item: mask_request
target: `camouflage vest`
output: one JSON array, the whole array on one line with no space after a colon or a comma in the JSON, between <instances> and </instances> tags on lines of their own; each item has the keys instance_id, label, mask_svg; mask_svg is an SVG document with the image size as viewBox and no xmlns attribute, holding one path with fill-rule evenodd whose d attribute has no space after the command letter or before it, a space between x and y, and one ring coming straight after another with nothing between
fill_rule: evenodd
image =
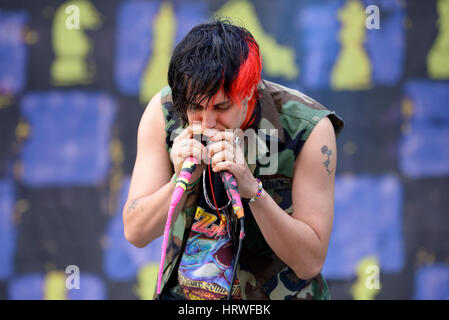
<instances>
[{"instance_id":1,"label":"camouflage vest","mask_svg":"<svg viewBox=\"0 0 449 320\"><path fill-rule=\"evenodd\" d=\"M255 177L260 178L266 191L287 214L291 214L293 210L291 193L292 179L295 160L314 127L322 118L328 116L334 127L337 137L344 126L342 119L312 99L299 92L268 81L262 81L258 87L260 98L260 115L255 125L257 129L257 162L249 166ZM327 283L321 274L312 279L306 280L299 279L291 268L278 258L266 242L248 207L245 203L245 234L237 276L241 286L242 298L250 300L261 299L286 300L293 299L330 299ZM193 220L199 193L202 188L197 188L198 192L189 195L181 212L171 229L161 288L175 286L177 279L177 270ZM170 87L166 87L161 90L161 100L166 126L166 147L170 154L173 139L186 127L175 114L169 111L172 104ZM273 166L274 170L270 169L271 162L267 159L272 142L278 143L277 166Z\"/></svg>"}]
</instances>

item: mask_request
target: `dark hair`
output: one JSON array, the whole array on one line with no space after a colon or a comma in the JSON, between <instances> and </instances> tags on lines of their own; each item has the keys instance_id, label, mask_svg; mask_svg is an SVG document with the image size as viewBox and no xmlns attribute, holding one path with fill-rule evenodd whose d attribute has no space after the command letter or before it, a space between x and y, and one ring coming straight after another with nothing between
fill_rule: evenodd
<instances>
[{"instance_id":1,"label":"dark hair","mask_svg":"<svg viewBox=\"0 0 449 320\"><path fill-rule=\"evenodd\" d=\"M251 89L260 81L260 77L262 65L258 45L249 31L241 27L232 24L226 20L216 20L216 21L195 26L175 48L169 64L168 81L172 91L173 109L183 121L187 123L187 111L196 109L199 104L205 101L209 104L210 100L222 87L224 94L240 105L241 98L249 95ZM254 109L257 94L256 91L248 108L248 113Z\"/></svg>"}]
</instances>

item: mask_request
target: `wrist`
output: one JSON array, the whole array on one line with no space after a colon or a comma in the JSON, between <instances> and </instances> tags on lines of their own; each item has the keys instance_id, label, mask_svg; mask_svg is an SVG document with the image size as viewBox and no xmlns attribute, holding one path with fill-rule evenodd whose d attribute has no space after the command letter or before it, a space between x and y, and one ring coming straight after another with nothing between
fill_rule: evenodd
<instances>
[{"instance_id":1,"label":"wrist","mask_svg":"<svg viewBox=\"0 0 449 320\"><path fill-rule=\"evenodd\" d=\"M262 196L263 190L263 185L260 179L256 178L255 177L256 187L257 189L253 192L253 196L250 198L245 198L243 199L247 202L253 202L260 198Z\"/></svg>"}]
</instances>

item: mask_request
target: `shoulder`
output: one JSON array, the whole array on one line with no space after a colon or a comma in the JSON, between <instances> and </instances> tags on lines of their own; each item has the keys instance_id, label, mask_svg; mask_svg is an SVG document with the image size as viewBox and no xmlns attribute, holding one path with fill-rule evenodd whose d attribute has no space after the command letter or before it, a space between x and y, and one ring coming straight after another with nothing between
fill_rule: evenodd
<instances>
[{"instance_id":1,"label":"shoulder","mask_svg":"<svg viewBox=\"0 0 449 320\"><path fill-rule=\"evenodd\" d=\"M337 148L335 131L332 123L328 117L324 117L315 125L308 138L305 142L295 162L295 166L299 167L303 177L310 174L313 179L318 179L314 182L318 183L320 181L326 184L329 180L329 177L334 178L335 174L337 157Z\"/></svg>"},{"instance_id":2,"label":"shoulder","mask_svg":"<svg viewBox=\"0 0 449 320\"><path fill-rule=\"evenodd\" d=\"M336 137L334 127L329 117L322 117L317 123L314 127L309 137L316 136L323 137L321 136L329 137L335 139Z\"/></svg>"},{"instance_id":3,"label":"shoulder","mask_svg":"<svg viewBox=\"0 0 449 320\"><path fill-rule=\"evenodd\" d=\"M312 110L326 110L326 108L317 101L298 90L293 89L276 83L264 80L262 85L261 90L265 91L270 94L278 110L281 111L282 107L288 103L293 104L300 105L308 108Z\"/></svg>"},{"instance_id":4,"label":"shoulder","mask_svg":"<svg viewBox=\"0 0 449 320\"><path fill-rule=\"evenodd\" d=\"M172 92L170 87L168 86L164 86L159 93L160 95L161 103L163 104L167 103L171 103L172 101Z\"/></svg>"},{"instance_id":5,"label":"shoulder","mask_svg":"<svg viewBox=\"0 0 449 320\"><path fill-rule=\"evenodd\" d=\"M263 81L262 91L266 101L274 103L278 112L282 125L291 136L296 136L296 133L303 132L303 140L307 139L311 132L322 119L326 118L329 121L323 120L330 123L337 137L344 127L343 119L336 114L336 112L328 109L312 98L297 90L289 88L273 82Z\"/></svg>"},{"instance_id":6,"label":"shoulder","mask_svg":"<svg viewBox=\"0 0 449 320\"><path fill-rule=\"evenodd\" d=\"M158 123L164 124L164 128L168 124L173 117L173 113L171 111L172 102L171 95L171 90L169 86L165 86L167 87L162 88L158 93L154 95L146 107L142 117L142 121L149 122L153 122L157 120L157 124Z\"/></svg>"},{"instance_id":7,"label":"shoulder","mask_svg":"<svg viewBox=\"0 0 449 320\"><path fill-rule=\"evenodd\" d=\"M161 91L159 91L159 92L155 94L147 105L143 113L142 118L142 122L151 122L157 120L163 119L163 111L161 107L162 106L161 99Z\"/></svg>"},{"instance_id":8,"label":"shoulder","mask_svg":"<svg viewBox=\"0 0 449 320\"><path fill-rule=\"evenodd\" d=\"M161 100L161 92L156 93L147 105L143 113L139 124L138 131L138 145L143 145L148 143L154 140L161 140L156 137L161 137L165 135L165 131L166 123L165 119L166 117L163 111Z\"/></svg>"},{"instance_id":9,"label":"shoulder","mask_svg":"<svg viewBox=\"0 0 449 320\"><path fill-rule=\"evenodd\" d=\"M147 106L142 117L141 126L143 122L147 127L151 126L165 136L165 145L167 150L170 151L174 138L182 131L183 127L182 121L177 114L173 111L172 92L170 87L166 86L161 89L151 100Z\"/></svg>"},{"instance_id":10,"label":"shoulder","mask_svg":"<svg viewBox=\"0 0 449 320\"><path fill-rule=\"evenodd\" d=\"M331 121L328 117L324 117L315 125L313 129L309 135L309 138L305 141L304 148L306 155L310 149L319 150L323 155L329 152L325 149L330 147L336 151L337 146L336 141L336 136L335 132L334 127Z\"/></svg>"}]
</instances>

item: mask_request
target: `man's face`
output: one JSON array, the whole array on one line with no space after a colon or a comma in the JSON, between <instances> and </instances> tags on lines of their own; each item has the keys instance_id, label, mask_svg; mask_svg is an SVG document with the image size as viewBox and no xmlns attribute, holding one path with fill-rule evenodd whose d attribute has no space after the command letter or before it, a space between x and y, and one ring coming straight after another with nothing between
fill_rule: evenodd
<instances>
[{"instance_id":1,"label":"man's face","mask_svg":"<svg viewBox=\"0 0 449 320\"><path fill-rule=\"evenodd\" d=\"M202 102L195 111L188 111L187 113L189 124L200 122L204 129L214 129L219 131L223 131L226 129L239 129L243 123L246 116L248 101L248 99L242 99L241 104L241 108L223 93L222 89L215 95L214 99L210 99L209 105L206 105L207 101Z\"/></svg>"}]
</instances>

